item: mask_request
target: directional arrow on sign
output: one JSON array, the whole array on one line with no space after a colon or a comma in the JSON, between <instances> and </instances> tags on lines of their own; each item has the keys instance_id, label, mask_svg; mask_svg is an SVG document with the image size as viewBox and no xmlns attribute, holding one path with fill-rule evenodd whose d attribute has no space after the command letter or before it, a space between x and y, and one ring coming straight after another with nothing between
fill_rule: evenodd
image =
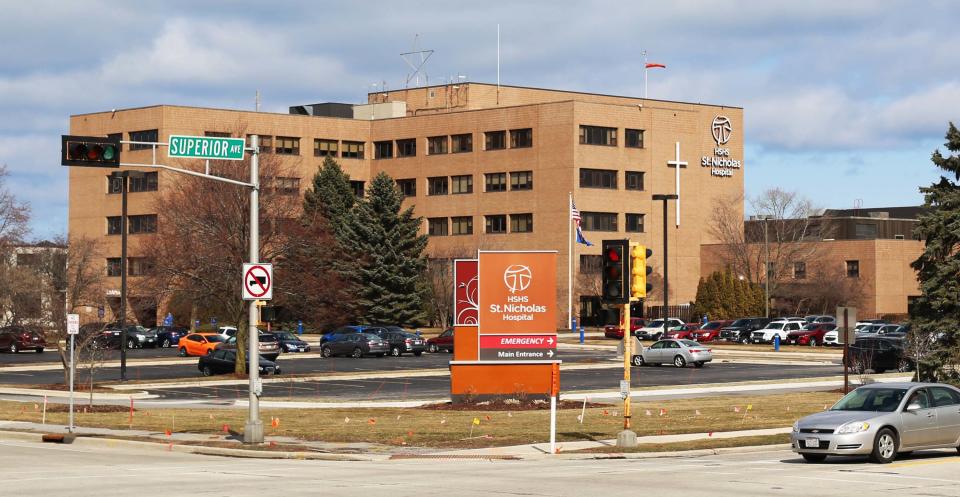
<instances>
[{"instance_id":1,"label":"directional arrow on sign","mask_svg":"<svg viewBox=\"0 0 960 497\"><path fill-rule=\"evenodd\" d=\"M552 350L548 350L547 353L548 357L552 357L554 356L554 352Z\"/></svg>"},{"instance_id":2,"label":"directional arrow on sign","mask_svg":"<svg viewBox=\"0 0 960 497\"><path fill-rule=\"evenodd\" d=\"M554 341L552 338L548 338L547 342L550 346L551 345L555 342Z\"/></svg>"}]
</instances>

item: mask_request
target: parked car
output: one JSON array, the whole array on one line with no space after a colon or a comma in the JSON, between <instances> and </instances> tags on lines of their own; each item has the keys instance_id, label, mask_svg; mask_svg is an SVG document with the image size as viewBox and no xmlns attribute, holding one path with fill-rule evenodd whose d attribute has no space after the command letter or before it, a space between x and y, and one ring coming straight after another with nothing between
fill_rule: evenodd
<instances>
[{"instance_id":1,"label":"parked car","mask_svg":"<svg viewBox=\"0 0 960 497\"><path fill-rule=\"evenodd\" d=\"M862 373L868 370L881 374L889 370L896 370L900 372L905 372L913 370L914 362L912 358L905 354L905 347L904 340L900 338L872 337L862 339L858 337L856 342L848 346L848 357L844 357L844 361L854 372Z\"/></svg>"},{"instance_id":2,"label":"parked car","mask_svg":"<svg viewBox=\"0 0 960 497\"><path fill-rule=\"evenodd\" d=\"M156 334L141 326L137 325L127 325L126 328L127 333L126 340L127 349L150 347L156 347ZM93 344L95 347L105 349L120 349L123 339L122 328L115 323L105 325L98 337L94 339Z\"/></svg>"},{"instance_id":3,"label":"parked car","mask_svg":"<svg viewBox=\"0 0 960 497\"><path fill-rule=\"evenodd\" d=\"M353 334L358 333L362 333L365 327L361 325L350 325L346 326L342 326L330 331L324 333L321 337L320 344L322 345L332 338L336 335Z\"/></svg>"},{"instance_id":4,"label":"parked car","mask_svg":"<svg viewBox=\"0 0 960 497\"><path fill-rule=\"evenodd\" d=\"M165 348L174 347L178 345L180 339L190 333L189 332L188 328L168 326L160 326L152 329L156 336L156 343L158 347Z\"/></svg>"},{"instance_id":5,"label":"parked car","mask_svg":"<svg viewBox=\"0 0 960 497\"><path fill-rule=\"evenodd\" d=\"M381 337L388 342L391 356L399 356L405 353L411 353L416 356L421 356L426 349L426 342L419 336L413 333L407 332L388 332Z\"/></svg>"},{"instance_id":6,"label":"parked car","mask_svg":"<svg viewBox=\"0 0 960 497\"><path fill-rule=\"evenodd\" d=\"M693 336L696 331L699 327L698 325L685 324L685 325L681 327L676 329L672 329L668 331L664 334L662 338L667 339L688 339L693 340Z\"/></svg>"},{"instance_id":7,"label":"parked car","mask_svg":"<svg viewBox=\"0 0 960 497\"><path fill-rule=\"evenodd\" d=\"M783 343L790 332L799 330L807 323L801 318L797 319L780 319L770 322L763 328L752 332L750 339L751 343L769 343L773 342L775 336L779 336L780 342Z\"/></svg>"},{"instance_id":8,"label":"parked car","mask_svg":"<svg viewBox=\"0 0 960 497\"><path fill-rule=\"evenodd\" d=\"M277 331L272 333L277 341L280 352L309 352L311 348L309 344L290 331Z\"/></svg>"},{"instance_id":9,"label":"parked car","mask_svg":"<svg viewBox=\"0 0 960 497\"><path fill-rule=\"evenodd\" d=\"M624 336L624 329L618 324L611 324L604 327L604 337L609 338L622 339ZM644 326L646 322L645 319L637 317L631 317L631 326L630 324L631 334L635 334L638 330Z\"/></svg>"},{"instance_id":10,"label":"parked car","mask_svg":"<svg viewBox=\"0 0 960 497\"><path fill-rule=\"evenodd\" d=\"M357 358L367 355L383 356L389 352L389 344L376 334L368 333L353 333L351 334L338 334L321 346L321 354L323 357L342 356L349 356Z\"/></svg>"},{"instance_id":11,"label":"parked car","mask_svg":"<svg viewBox=\"0 0 960 497\"><path fill-rule=\"evenodd\" d=\"M277 338L274 334L261 331L259 331L258 340L258 347L259 355L271 361L275 361L278 357L280 353L280 347ZM237 337L233 336L220 344L217 348L227 350L236 350L237 344Z\"/></svg>"},{"instance_id":12,"label":"parked car","mask_svg":"<svg viewBox=\"0 0 960 497\"><path fill-rule=\"evenodd\" d=\"M192 356L204 356L213 352L219 345L223 344L224 340L220 334L207 332L209 333L191 333L180 339L178 343L178 352L181 357Z\"/></svg>"},{"instance_id":13,"label":"parked car","mask_svg":"<svg viewBox=\"0 0 960 497\"><path fill-rule=\"evenodd\" d=\"M444 350L453 354L454 348L454 328L448 328L436 337L431 338L427 340L427 350L432 353L435 353L441 350Z\"/></svg>"},{"instance_id":14,"label":"parked car","mask_svg":"<svg viewBox=\"0 0 960 497\"><path fill-rule=\"evenodd\" d=\"M745 343L749 343L751 337L753 332L762 328L773 320L769 318L759 317L750 317L735 320L729 325L721 328L719 338L724 341Z\"/></svg>"},{"instance_id":15,"label":"parked car","mask_svg":"<svg viewBox=\"0 0 960 497\"><path fill-rule=\"evenodd\" d=\"M830 455L868 455L876 463L890 463L901 453L927 449L944 448L960 450L960 389L943 384L902 382L864 385L846 395L829 410L806 416L794 424L791 436L792 451L799 453L807 462L822 462Z\"/></svg>"},{"instance_id":16,"label":"parked car","mask_svg":"<svg viewBox=\"0 0 960 497\"><path fill-rule=\"evenodd\" d=\"M679 368L683 368L688 364L692 364L699 369L706 363L712 361L712 350L694 341L688 340L681 340L665 339L656 342L649 347L642 347L641 343L636 344L641 352L632 356L632 363L636 366L643 366L649 364L658 365L666 363L670 363Z\"/></svg>"},{"instance_id":17,"label":"parked car","mask_svg":"<svg viewBox=\"0 0 960 497\"><path fill-rule=\"evenodd\" d=\"M232 350L218 349L209 354L200 357L198 363L198 368L204 376L211 376L217 374L227 374L235 372L236 368L236 351ZM280 374L281 370L279 365L272 361L259 356L259 371L261 375ZM245 359L247 370L249 367L249 358Z\"/></svg>"},{"instance_id":18,"label":"parked car","mask_svg":"<svg viewBox=\"0 0 960 497\"><path fill-rule=\"evenodd\" d=\"M232 337L235 337L237 333L237 328L233 326L221 326L218 328L218 332L222 337L225 341Z\"/></svg>"},{"instance_id":19,"label":"parked car","mask_svg":"<svg viewBox=\"0 0 960 497\"><path fill-rule=\"evenodd\" d=\"M686 325L684 322L678 318L667 318L666 329L664 327L664 319L657 319L648 323L643 327L636 331L637 338L649 340L658 340L662 337L664 333L673 329L679 329Z\"/></svg>"},{"instance_id":20,"label":"parked car","mask_svg":"<svg viewBox=\"0 0 960 497\"><path fill-rule=\"evenodd\" d=\"M0 350L4 350L11 353L17 353L24 350L32 350L38 353L42 353L47 345L42 330L34 327L20 326L7 326L0 329Z\"/></svg>"},{"instance_id":21,"label":"parked car","mask_svg":"<svg viewBox=\"0 0 960 497\"><path fill-rule=\"evenodd\" d=\"M798 345L808 345L813 347L824 344L825 340L825 336L828 332L836 329L836 324L832 323L818 322L814 321L803 326L800 330L792 331L787 334L786 343Z\"/></svg>"},{"instance_id":22,"label":"parked car","mask_svg":"<svg viewBox=\"0 0 960 497\"><path fill-rule=\"evenodd\" d=\"M703 324L698 329L694 330L690 339L702 343L710 342L718 339L720 335L720 331L726 326L732 324L733 320L720 320L716 321L711 321Z\"/></svg>"},{"instance_id":23,"label":"parked car","mask_svg":"<svg viewBox=\"0 0 960 497\"><path fill-rule=\"evenodd\" d=\"M134 345L138 348L142 348L149 347L153 348L157 347L157 332L139 325L127 325L127 332L128 340L131 336L138 342Z\"/></svg>"}]
</instances>

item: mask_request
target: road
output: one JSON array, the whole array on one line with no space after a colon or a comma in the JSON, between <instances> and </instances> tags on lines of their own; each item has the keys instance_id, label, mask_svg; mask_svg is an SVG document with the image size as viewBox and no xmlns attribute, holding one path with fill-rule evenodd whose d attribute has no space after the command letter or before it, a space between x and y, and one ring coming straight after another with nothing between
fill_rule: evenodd
<instances>
[{"instance_id":1,"label":"road","mask_svg":"<svg viewBox=\"0 0 960 497\"><path fill-rule=\"evenodd\" d=\"M668 458L568 460L547 458L516 461L439 458L354 462L283 460L249 460L185 454L163 450L94 445L53 446L30 442L0 440L0 481L4 482L4 494L22 497L70 496L125 497L147 488L152 497L175 496L233 496L292 495L420 497L445 496L583 496L683 495L690 497L735 497L773 495L808 497L852 495L939 496L960 496L960 459L954 451L923 452L889 465L869 464L862 459L838 460L816 465L807 464L788 450Z\"/></svg>"}]
</instances>

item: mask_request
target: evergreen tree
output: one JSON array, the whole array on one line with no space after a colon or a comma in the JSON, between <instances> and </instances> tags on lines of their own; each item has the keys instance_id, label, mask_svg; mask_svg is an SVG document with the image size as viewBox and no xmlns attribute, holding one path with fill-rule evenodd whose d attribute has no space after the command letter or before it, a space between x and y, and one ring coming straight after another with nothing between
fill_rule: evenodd
<instances>
[{"instance_id":1,"label":"evergreen tree","mask_svg":"<svg viewBox=\"0 0 960 497\"><path fill-rule=\"evenodd\" d=\"M392 178L382 171L373 179L368 190L368 197L355 205L353 214L348 217L345 233L353 245L353 252L365 255L358 263L357 278L357 301L362 319L368 323L385 322L403 325L421 322L423 310L420 282L425 269L426 262L423 252L427 244L427 236L419 234L423 218L414 216L412 206L401 211L402 196Z\"/></svg>"},{"instance_id":2,"label":"evergreen tree","mask_svg":"<svg viewBox=\"0 0 960 497\"><path fill-rule=\"evenodd\" d=\"M723 273L721 294L722 310L720 319L731 319L738 316L736 292L736 284L735 279L728 265Z\"/></svg>"},{"instance_id":3,"label":"evergreen tree","mask_svg":"<svg viewBox=\"0 0 960 497\"><path fill-rule=\"evenodd\" d=\"M310 188L305 191L304 196L303 207L305 218L318 213L328 220L328 225L342 242L342 229L346 224L346 219L351 213L357 199L350 186L349 177L334 159L327 156L315 175Z\"/></svg>"},{"instance_id":4,"label":"evergreen tree","mask_svg":"<svg viewBox=\"0 0 960 497\"><path fill-rule=\"evenodd\" d=\"M942 175L939 181L927 187L919 188L925 197L925 213L920 216L915 234L926 241L924 252L911 266L917 271L922 293L911 309L912 334L928 339L943 334L929 355L921 360L920 371L924 379L958 382L960 378L956 368L952 367L958 360L958 340L960 336L960 185L955 181L960 181L960 133L951 121L947 132L945 147L954 154L944 157L938 150L933 153L931 159L934 165L953 176L954 180Z\"/></svg>"},{"instance_id":5,"label":"evergreen tree","mask_svg":"<svg viewBox=\"0 0 960 497\"><path fill-rule=\"evenodd\" d=\"M706 297L706 285L704 279L701 277L698 282L698 286L695 301L693 305L693 313L698 318L708 313L709 311L704 305Z\"/></svg>"}]
</instances>

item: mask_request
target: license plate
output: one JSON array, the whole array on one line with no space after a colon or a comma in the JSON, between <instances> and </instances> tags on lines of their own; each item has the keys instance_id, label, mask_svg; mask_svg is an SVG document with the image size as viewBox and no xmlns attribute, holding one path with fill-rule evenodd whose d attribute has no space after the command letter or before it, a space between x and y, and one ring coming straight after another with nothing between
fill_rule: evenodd
<instances>
[{"instance_id":1,"label":"license plate","mask_svg":"<svg viewBox=\"0 0 960 497\"><path fill-rule=\"evenodd\" d=\"M820 440L817 438L806 438L804 441L805 447L810 448L819 448Z\"/></svg>"}]
</instances>

